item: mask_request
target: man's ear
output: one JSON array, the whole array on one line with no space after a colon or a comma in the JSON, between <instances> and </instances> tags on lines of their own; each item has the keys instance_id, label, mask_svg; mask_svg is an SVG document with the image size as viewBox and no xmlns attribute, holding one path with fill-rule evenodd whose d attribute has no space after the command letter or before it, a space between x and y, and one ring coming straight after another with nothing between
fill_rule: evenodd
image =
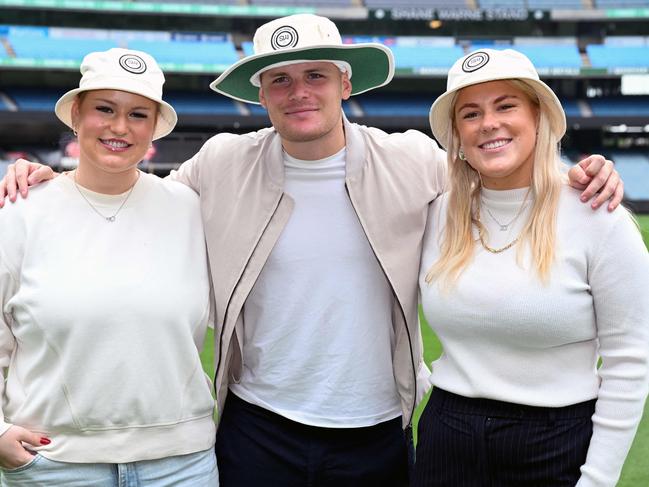
<instances>
[{"instance_id":1,"label":"man's ear","mask_svg":"<svg viewBox=\"0 0 649 487\"><path fill-rule=\"evenodd\" d=\"M351 96L352 88L352 84L347 72L345 70L345 72L341 74L342 94L342 100L347 100Z\"/></svg>"},{"instance_id":2,"label":"man's ear","mask_svg":"<svg viewBox=\"0 0 649 487\"><path fill-rule=\"evenodd\" d=\"M259 100L262 106L262 107L267 108L266 105L265 99L262 86L259 89Z\"/></svg>"}]
</instances>

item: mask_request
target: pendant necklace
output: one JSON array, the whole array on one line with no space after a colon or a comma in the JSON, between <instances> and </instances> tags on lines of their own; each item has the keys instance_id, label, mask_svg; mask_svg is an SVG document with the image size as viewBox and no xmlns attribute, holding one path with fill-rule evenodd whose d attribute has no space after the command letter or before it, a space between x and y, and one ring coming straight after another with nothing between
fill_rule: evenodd
<instances>
[{"instance_id":1,"label":"pendant necklace","mask_svg":"<svg viewBox=\"0 0 649 487\"><path fill-rule=\"evenodd\" d=\"M499 226L499 231L507 231L512 224L517 221L526 206L527 199L531 188L529 188L525 195L524 199L522 203L514 217L507 223L501 223L493 214L489 208L486 208L486 210L491 219Z\"/></svg>"},{"instance_id":2,"label":"pendant necklace","mask_svg":"<svg viewBox=\"0 0 649 487\"><path fill-rule=\"evenodd\" d=\"M131 195L133 191L135 186L139 180L140 173L138 170L136 180L131 187L128 192L126 196L116 211L111 215L107 216L100 212L90 201L84 194L76 180L76 171L74 171L73 176L73 181L77 190L86 203L91 207L91 209L105 220L110 223L115 222L117 216L120 212L128 200Z\"/></svg>"}]
</instances>

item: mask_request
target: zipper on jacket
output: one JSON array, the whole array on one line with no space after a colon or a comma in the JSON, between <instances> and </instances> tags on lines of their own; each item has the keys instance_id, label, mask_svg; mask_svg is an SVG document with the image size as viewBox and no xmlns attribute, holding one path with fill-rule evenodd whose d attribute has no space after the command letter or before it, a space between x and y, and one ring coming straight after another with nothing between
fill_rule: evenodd
<instances>
[{"instance_id":1,"label":"zipper on jacket","mask_svg":"<svg viewBox=\"0 0 649 487\"><path fill-rule=\"evenodd\" d=\"M404 431L412 437L412 423L417 402L417 371L415 367L415 363L414 354L412 348L412 341L405 312L397 296L392 284L389 279L382 262L379 258L369 237L364 224L356 208L349 192L349 189L345 181L345 190L363 230L363 231L382 270L382 271L391 287L392 293L401 313L403 320L407 336L413 376L414 392L413 401L410 413L410 417L408 422Z\"/></svg>"},{"instance_id":2,"label":"zipper on jacket","mask_svg":"<svg viewBox=\"0 0 649 487\"><path fill-rule=\"evenodd\" d=\"M265 231L272 219L284 196L283 191L274 208L270 217L266 223L260 237L247 260L237 280L227 301L226 310L223 321L222 320L223 325L219 337L218 344L218 349L217 351L215 346L215 353L218 351L218 356L217 365L214 372L213 383L213 387L216 395L218 395L218 391L216 385L216 381L222 362L222 356L224 355L221 351L222 343L228 316L233 295L241 280L252 255ZM219 415L223 412L217 411ZM242 363L243 366L243 357L241 357ZM227 349L225 353L227 356ZM236 327L236 321L235 323L235 329Z\"/></svg>"}]
</instances>

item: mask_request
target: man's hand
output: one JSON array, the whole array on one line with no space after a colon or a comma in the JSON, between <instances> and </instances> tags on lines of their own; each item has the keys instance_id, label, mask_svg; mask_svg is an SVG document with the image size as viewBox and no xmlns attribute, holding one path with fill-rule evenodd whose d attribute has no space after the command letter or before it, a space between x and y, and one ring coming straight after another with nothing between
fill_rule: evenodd
<instances>
[{"instance_id":1,"label":"man's hand","mask_svg":"<svg viewBox=\"0 0 649 487\"><path fill-rule=\"evenodd\" d=\"M37 163L33 163L24 159L19 159L14 163L9 165L5 176L0 182L0 209L4 206L6 195L11 202L15 202L17 197L18 191L22 197L26 199L28 192L28 187L53 178L56 174L51 167Z\"/></svg>"},{"instance_id":2,"label":"man's hand","mask_svg":"<svg viewBox=\"0 0 649 487\"><path fill-rule=\"evenodd\" d=\"M621 203L624 193L624 184L616 170L612 161L606 159L600 155L591 155L572 167L568 173L569 180L571 186L577 189L583 190L580 198L582 202L586 202L597 196L591 203L591 208L596 209L608 200L608 211L612 211Z\"/></svg>"},{"instance_id":3,"label":"man's hand","mask_svg":"<svg viewBox=\"0 0 649 487\"><path fill-rule=\"evenodd\" d=\"M34 454L25 448L23 444L31 445L35 447L49 444L50 440L19 426L13 425L5 433L0 436L0 466L6 469L13 469L28 464L33 458Z\"/></svg>"}]
</instances>

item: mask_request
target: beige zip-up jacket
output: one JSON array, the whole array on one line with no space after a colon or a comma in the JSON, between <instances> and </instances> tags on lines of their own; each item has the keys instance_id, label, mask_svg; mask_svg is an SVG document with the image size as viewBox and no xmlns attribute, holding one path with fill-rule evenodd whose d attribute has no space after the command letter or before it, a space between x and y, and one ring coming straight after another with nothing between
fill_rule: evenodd
<instances>
[{"instance_id":1,"label":"beige zip-up jacket","mask_svg":"<svg viewBox=\"0 0 649 487\"><path fill-rule=\"evenodd\" d=\"M197 154L172 173L172 177L192 187L200 196L215 299L215 386L219 411L223 408L229 383L239 380L242 368L243 306L250 291L292 212L294 203L290 196L283 192L284 168L281 139L275 129L268 128L243 135L221 133L208 140ZM344 119L346 142L346 186L349 197L371 246L391 286L394 296L392 318L395 334L395 346L392 356L394 374L401 401L404 427L410 424L415 406L430 386L428 369L424 363L418 317L418 278L422 240L427 219L428 204L443 191L446 177L446 155L433 140L418 131L393 134L351 123Z\"/></svg>"}]
</instances>

